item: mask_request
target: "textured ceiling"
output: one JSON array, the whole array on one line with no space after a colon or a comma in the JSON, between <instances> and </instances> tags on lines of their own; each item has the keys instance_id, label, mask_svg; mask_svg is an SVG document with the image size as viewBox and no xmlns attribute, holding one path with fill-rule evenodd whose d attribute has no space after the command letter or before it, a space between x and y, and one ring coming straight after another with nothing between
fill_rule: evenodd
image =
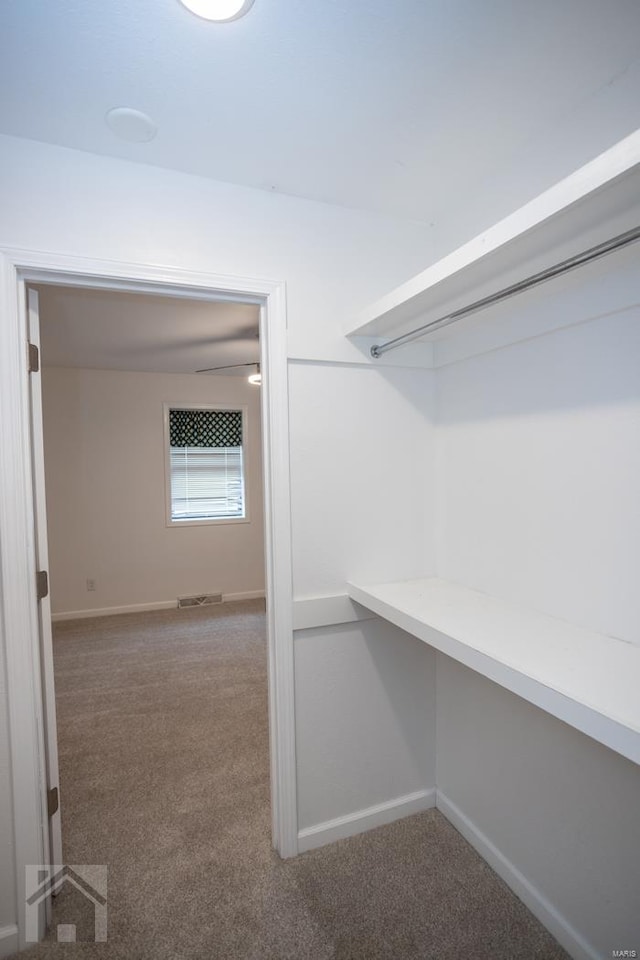
<instances>
[{"instance_id":1,"label":"textured ceiling","mask_svg":"<svg viewBox=\"0 0 640 960\"><path fill-rule=\"evenodd\" d=\"M119 292L44 285L39 288L39 306L43 366L73 367L150 372L193 373L199 369L217 365L251 362L259 359L258 322L260 309L255 305L211 302ZM247 375L251 370L242 370L220 371L220 375Z\"/></svg>"},{"instance_id":2,"label":"textured ceiling","mask_svg":"<svg viewBox=\"0 0 640 960\"><path fill-rule=\"evenodd\" d=\"M640 3L636 0L256 0L248 16L230 24L212 24L192 16L175 0L2 0L0 7L0 132L309 198L425 220L459 189L483 183L496 170L621 76L640 55ZM103 121L107 110L124 104L147 112L159 125L159 134L151 143L133 144L118 140Z\"/></svg>"}]
</instances>

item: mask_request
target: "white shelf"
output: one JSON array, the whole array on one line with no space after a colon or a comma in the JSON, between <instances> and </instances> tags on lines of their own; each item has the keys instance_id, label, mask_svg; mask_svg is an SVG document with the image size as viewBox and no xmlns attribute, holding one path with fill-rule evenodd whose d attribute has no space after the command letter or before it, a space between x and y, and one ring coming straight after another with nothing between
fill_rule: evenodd
<instances>
[{"instance_id":1,"label":"white shelf","mask_svg":"<svg viewBox=\"0 0 640 960\"><path fill-rule=\"evenodd\" d=\"M352 599L438 650L525 699L636 763L640 763L640 646L576 627L564 621L508 604L454 583L438 579L423 579L369 586L348 583L347 592Z\"/></svg>"},{"instance_id":2,"label":"white shelf","mask_svg":"<svg viewBox=\"0 0 640 960\"><path fill-rule=\"evenodd\" d=\"M640 134L638 130L486 231L434 264L369 307L346 334L350 337L371 337L390 338L400 335L491 293L637 225L640 214ZM423 337L427 341L450 338L476 328L493 311L489 310Z\"/></svg>"}]
</instances>

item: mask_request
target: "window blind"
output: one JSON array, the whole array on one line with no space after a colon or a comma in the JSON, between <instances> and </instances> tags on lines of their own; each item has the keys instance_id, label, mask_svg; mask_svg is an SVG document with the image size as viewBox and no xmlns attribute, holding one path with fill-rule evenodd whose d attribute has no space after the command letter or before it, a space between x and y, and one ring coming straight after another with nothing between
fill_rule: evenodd
<instances>
[{"instance_id":1,"label":"window blind","mask_svg":"<svg viewBox=\"0 0 640 960\"><path fill-rule=\"evenodd\" d=\"M242 519L245 515L245 502L241 411L202 410L170 410L170 457L171 520Z\"/></svg>"}]
</instances>

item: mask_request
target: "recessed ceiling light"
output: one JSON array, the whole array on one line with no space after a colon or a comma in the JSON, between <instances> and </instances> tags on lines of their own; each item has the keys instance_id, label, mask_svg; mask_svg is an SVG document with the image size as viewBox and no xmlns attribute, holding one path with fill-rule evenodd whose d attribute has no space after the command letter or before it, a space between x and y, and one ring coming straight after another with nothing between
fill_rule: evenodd
<instances>
[{"instance_id":1,"label":"recessed ceiling light","mask_svg":"<svg viewBox=\"0 0 640 960\"><path fill-rule=\"evenodd\" d=\"M108 111L105 117L106 122L115 135L124 140L132 142L149 142L157 135L157 125L147 114L129 107L117 107Z\"/></svg>"},{"instance_id":2,"label":"recessed ceiling light","mask_svg":"<svg viewBox=\"0 0 640 960\"><path fill-rule=\"evenodd\" d=\"M241 18L253 4L253 0L179 0L183 5L194 14L209 21L226 22Z\"/></svg>"}]
</instances>

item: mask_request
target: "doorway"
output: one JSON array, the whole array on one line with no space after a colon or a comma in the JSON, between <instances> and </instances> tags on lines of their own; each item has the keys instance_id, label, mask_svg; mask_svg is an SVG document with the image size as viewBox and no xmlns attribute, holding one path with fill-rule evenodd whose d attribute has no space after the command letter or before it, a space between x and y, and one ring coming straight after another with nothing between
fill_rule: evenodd
<instances>
[{"instance_id":1,"label":"doorway","mask_svg":"<svg viewBox=\"0 0 640 960\"><path fill-rule=\"evenodd\" d=\"M52 863L93 861L95 857L66 846L63 861L58 803L77 796L82 778L76 757L69 757L66 788L57 781L56 730L64 753L87 754L87 743L72 736L82 715L84 741L91 738L93 706L76 697L75 714L69 705L75 693L70 680L116 703L119 691L112 677L138 678L128 697L139 700L149 684L152 665L141 650L153 651L153 635L173 632L174 644L157 642L169 664L181 649L186 661L205 651L187 642L196 619L204 629L203 615L158 616L156 611L193 608L233 602L249 616L258 609L247 601L265 597L260 386L253 381L260 362L259 305L182 299L45 284L28 290L30 344L40 347L39 368L31 376L36 494L36 535L40 569L48 572L49 590L40 603L48 784ZM50 620L61 623L118 614L138 615L128 624L129 644L116 644L107 669L110 630L96 626L57 629L66 736L62 738L54 713ZM121 714L132 713L125 701L119 714L108 701L101 712L111 732L122 726L122 761L137 727L129 729ZM225 618L211 609L211 657ZM75 799L78 811L91 806L89 789ZM106 761L104 730L93 751ZM180 741L179 713L171 726L173 740ZM75 650L71 666L60 650L71 645ZM166 690L165 711L173 714L171 692ZM143 756L150 758L158 741L152 739ZM200 766L195 744L191 766ZM215 736L201 723L201 737ZM162 727L162 714L156 710L156 724ZM77 671L87 659L86 675ZM252 669L264 675L260 661ZM189 756L187 742L178 751ZM88 641L74 645L72 637ZM173 672L177 685L184 678ZM264 741L257 730L254 742Z\"/></svg>"},{"instance_id":2,"label":"doorway","mask_svg":"<svg viewBox=\"0 0 640 960\"><path fill-rule=\"evenodd\" d=\"M42 813L46 807L43 704L37 676L39 671L33 503L30 494L30 466L27 446L28 374L21 364L26 336L26 284L48 284L212 301L254 303L259 307L261 342L260 360L264 376L261 405L264 451L265 547L267 611L272 840L281 857L292 856L297 852L295 793L293 706L293 659L291 625L291 580L285 320L281 285L192 274L127 264L87 263L70 258L9 252L3 257L3 281L8 321L3 329L3 399L15 415L3 421L4 477L12 453L11 483L6 486L0 509L7 521L2 549L9 705L11 716L11 750L15 811L16 887L18 903L24 883L24 868L27 863L47 862L44 852L49 842L47 826L42 832ZM20 946L25 944L23 929L20 933Z\"/></svg>"}]
</instances>

